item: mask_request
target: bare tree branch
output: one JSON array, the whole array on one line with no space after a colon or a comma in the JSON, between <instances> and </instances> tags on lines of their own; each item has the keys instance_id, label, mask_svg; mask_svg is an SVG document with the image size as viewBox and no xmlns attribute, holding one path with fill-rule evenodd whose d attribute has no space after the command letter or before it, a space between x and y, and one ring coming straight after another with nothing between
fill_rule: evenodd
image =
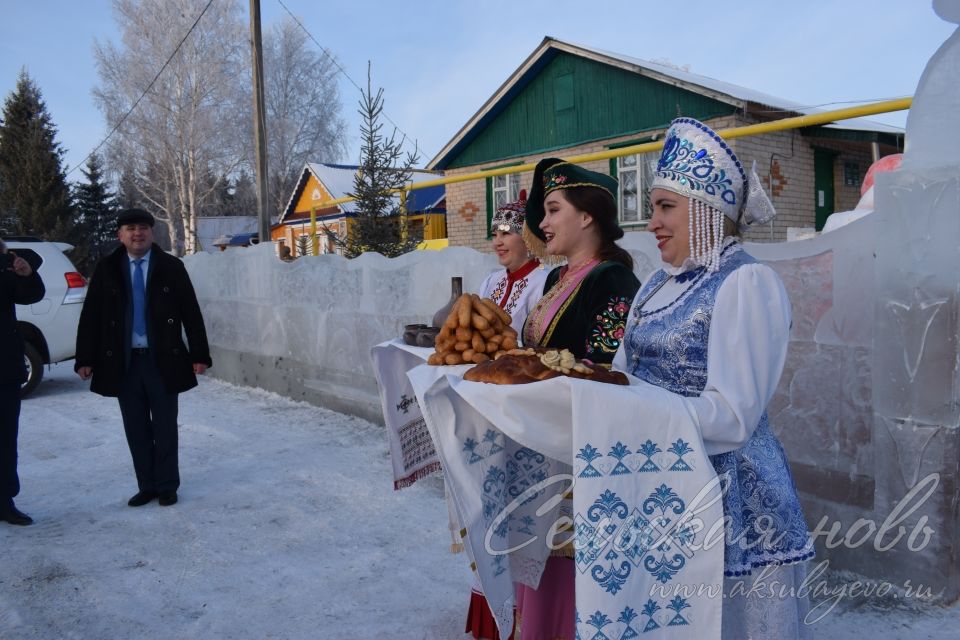
<instances>
[{"instance_id":1,"label":"bare tree branch","mask_svg":"<svg viewBox=\"0 0 960 640\"><path fill-rule=\"evenodd\" d=\"M239 3L233 0L213 3L144 98L117 131L118 143L111 145L111 161L116 163L115 172L136 168L136 174L146 174L157 183L140 189L157 216L167 220L173 250L192 252L196 247L195 220L212 191L200 179L208 170L219 176L231 173L244 161L246 127L235 115L243 110L246 83L240 81L246 68L245 32ZM204 0L114 0L114 14L123 44L97 43L94 48L101 82L93 93L110 126L114 126L155 76L159 65L168 58L206 5Z\"/></svg>"}]
</instances>

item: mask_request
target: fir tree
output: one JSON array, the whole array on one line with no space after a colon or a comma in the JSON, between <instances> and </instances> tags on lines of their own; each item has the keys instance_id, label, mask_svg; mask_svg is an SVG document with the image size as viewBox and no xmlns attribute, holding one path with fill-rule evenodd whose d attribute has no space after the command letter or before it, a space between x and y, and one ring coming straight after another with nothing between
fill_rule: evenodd
<instances>
[{"instance_id":1,"label":"fir tree","mask_svg":"<svg viewBox=\"0 0 960 640\"><path fill-rule=\"evenodd\" d=\"M306 235L299 235L296 239L296 256L301 257L311 255L312 247L311 248L310 238Z\"/></svg>"},{"instance_id":2,"label":"fir tree","mask_svg":"<svg viewBox=\"0 0 960 640\"><path fill-rule=\"evenodd\" d=\"M77 184L74 189L74 201L76 212L76 235L77 248L71 256L75 264L82 270L89 273L98 260L110 250L116 239L116 219L117 210L115 196L108 188L104 181L103 164L99 156L95 154L89 158L85 168L81 170L87 182Z\"/></svg>"},{"instance_id":3,"label":"fir tree","mask_svg":"<svg viewBox=\"0 0 960 640\"><path fill-rule=\"evenodd\" d=\"M146 208L140 199L142 199L138 190L138 179L135 171L125 167L121 172L118 184L118 189L116 197L116 204L119 209L138 208Z\"/></svg>"},{"instance_id":4,"label":"fir tree","mask_svg":"<svg viewBox=\"0 0 960 640\"><path fill-rule=\"evenodd\" d=\"M256 186L251 176L245 171L241 169L233 185L232 198L235 215L251 215L256 216L258 212L258 204Z\"/></svg>"},{"instance_id":5,"label":"fir tree","mask_svg":"<svg viewBox=\"0 0 960 640\"><path fill-rule=\"evenodd\" d=\"M231 180L227 175L217 175L208 168L204 173L201 182L206 194L204 201L200 208L200 217L212 217L236 215Z\"/></svg>"},{"instance_id":6,"label":"fir tree","mask_svg":"<svg viewBox=\"0 0 960 640\"><path fill-rule=\"evenodd\" d=\"M390 192L410 182L414 166L418 159L416 152L404 154L402 147L403 141L396 138L396 130L388 137L383 136L381 118L384 104L382 87L373 95L368 66L368 88L362 95L358 111L362 117L361 132L361 163L354 180L354 190L349 195L355 198L356 216L350 223L346 239L339 238L328 229L326 231L343 250L346 257L353 258L364 252L377 252L388 257L395 257L415 249L421 238L410 232L400 211L396 194Z\"/></svg>"},{"instance_id":7,"label":"fir tree","mask_svg":"<svg viewBox=\"0 0 960 640\"><path fill-rule=\"evenodd\" d=\"M56 139L56 130L37 86L23 69L19 77L16 88L5 100L0 128L0 218L11 220L12 230L19 234L39 236L51 240L71 239L72 231L72 211L69 187L62 167L63 151Z\"/></svg>"}]
</instances>

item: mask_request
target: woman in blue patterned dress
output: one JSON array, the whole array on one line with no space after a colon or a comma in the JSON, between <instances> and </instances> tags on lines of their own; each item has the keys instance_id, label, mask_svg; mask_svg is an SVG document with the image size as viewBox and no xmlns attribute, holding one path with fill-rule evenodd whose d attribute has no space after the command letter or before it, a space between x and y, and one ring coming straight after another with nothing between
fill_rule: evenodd
<instances>
[{"instance_id":1,"label":"woman in blue patterned dress","mask_svg":"<svg viewBox=\"0 0 960 640\"><path fill-rule=\"evenodd\" d=\"M785 361L791 323L789 299L777 274L744 252L738 238L740 226L769 221L775 213L754 172L748 175L729 146L705 124L689 118L675 119L668 131L651 190L653 216L647 229L654 233L665 265L643 284L631 308L623 344L614 361L614 367L683 397L697 423L714 468L725 484L723 504L727 528L724 551L725 597L722 612L722 638L806 638L811 633L804 621L809 605L800 588L813 549L784 451L770 427L765 409L777 386ZM754 582L762 580L767 589L750 592ZM769 587L778 583L787 589L772 594Z\"/></svg>"}]
</instances>

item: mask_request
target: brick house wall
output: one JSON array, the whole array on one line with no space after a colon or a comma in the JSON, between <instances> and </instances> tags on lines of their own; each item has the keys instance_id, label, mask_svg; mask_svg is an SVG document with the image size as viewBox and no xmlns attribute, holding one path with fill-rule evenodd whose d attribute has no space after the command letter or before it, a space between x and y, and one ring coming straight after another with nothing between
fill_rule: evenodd
<instances>
[{"instance_id":1,"label":"brick house wall","mask_svg":"<svg viewBox=\"0 0 960 640\"><path fill-rule=\"evenodd\" d=\"M492 252L491 242L487 235L487 218L486 181L481 179L447 185L447 221L449 242L451 246L458 245L468 246L483 252ZM507 162L534 163L545 157L563 157L605 151L610 144L631 139L631 137L624 137L586 144L552 152L497 161L486 165L479 165L453 170L446 170L445 177L451 177L502 166ZM585 168L609 174L609 160L582 163ZM520 173L521 188L529 190L533 175L532 171Z\"/></svg>"},{"instance_id":2,"label":"brick house wall","mask_svg":"<svg viewBox=\"0 0 960 640\"><path fill-rule=\"evenodd\" d=\"M447 232L450 246L468 246L481 251L492 251L487 235L486 224L486 180L480 179L446 185L447 211ZM483 166L449 170L444 173L444 177L452 177L474 172L488 167Z\"/></svg>"},{"instance_id":3,"label":"brick house wall","mask_svg":"<svg viewBox=\"0 0 960 640\"><path fill-rule=\"evenodd\" d=\"M779 214L771 224L746 231L744 239L755 242L785 242L788 227L814 227L814 152L809 140L794 130L789 130L731 140L730 145L747 168L756 160L758 173ZM492 251L486 228L486 180L481 179L447 185L447 221L450 244L467 246L486 252ZM608 150L611 145L637 139L637 134L592 142L560 150L445 171L445 176L455 176L500 166L508 162L533 163L544 157L566 157ZM859 187L843 187L843 161L861 162L861 178L869 164L869 154L853 154L837 145L825 144L819 145L841 151L835 162L834 176L837 183L835 211L851 210L859 199ZM706 121L713 129L724 129L756 123L741 117L727 116ZM605 173L609 173L609 160L584 163L586 168ZM532 178L532 171L521 174L521 186L528 189ZM645 225L629 227L627 233L645 231Z\"/></svg>"},{"instance_id":4,"label":"brick house wall","mask_svg":"<svg viewBox=\"0 0 960 640\"><path fill-rule=\"evenodd\" d=\"M872 161L870 150L844 143L807 137L795 129L778 132L735 139L730 144L748 170L755 159L758 173L778 213L773 223L745 231L744 239L754 242L781 242L786 240L788 227L815 228L815 186L814 147L837 151L833 164L834 196L833 209L835 213L853 210L860 199L860 187L864 176ZM849 185L845 183L845 166L848 162L856 165L858 179ZM743 119L737 126L755 123Z\"/></svg>"},{"instance_id":5,"label":"brick house wall","mask_svg":"<svg viewBox=\"0 0 960 640\"><path fill-rule=\"evenodd\" d=\"M788 227L813 227L815 223L814 174L814 152L808 141L795 129L760 135L738 138L731 141L731 145L747 171L756 160L756 170L778 214L772 222L745 231L743 235L745 240L753 242L781 242L786 240ZM740 120L738 127L755 123L752 121Z\"/></svg>"}]
</instances>

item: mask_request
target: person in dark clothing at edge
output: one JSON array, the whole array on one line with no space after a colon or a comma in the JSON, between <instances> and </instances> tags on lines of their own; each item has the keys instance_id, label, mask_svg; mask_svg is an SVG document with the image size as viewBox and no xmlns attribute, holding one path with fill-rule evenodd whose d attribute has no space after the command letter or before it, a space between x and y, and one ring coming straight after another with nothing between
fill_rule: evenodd
<instances>
[{"instance_id":1,"label":"person in dark clothing at edge","mask_svg":"<svg viewBox=\"0 0 960 640\"><path fill-rule=\"evenodd\" d=\"M17 450L18 428L21 400L20 396L21 386L27 379L23 341L17 330L16 304L32 304L40 301L45 295L45 288L40 277L23 258L7 252L5 243L0 239L0 520L10 524L23 526L32 524L33 520L16 508L14 498L19 494L20 486L17 470Z\"/></svg>"}]
</instances>

